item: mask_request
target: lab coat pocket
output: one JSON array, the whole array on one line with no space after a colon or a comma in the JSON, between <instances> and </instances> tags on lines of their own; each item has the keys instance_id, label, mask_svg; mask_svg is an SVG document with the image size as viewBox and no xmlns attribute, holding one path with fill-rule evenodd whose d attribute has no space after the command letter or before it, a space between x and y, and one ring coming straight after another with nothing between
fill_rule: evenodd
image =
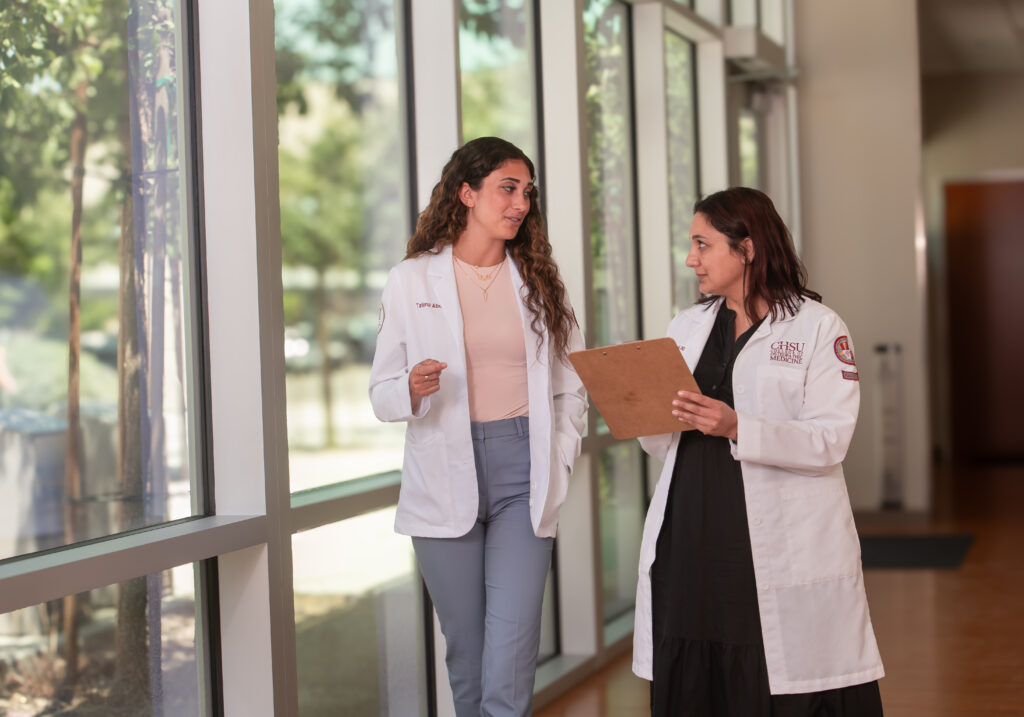
<instances>
[{"instance_id":1,"label":"lab coat pocket","mask_svg":"<svg viewBox=\"0 0 1024 717\"><path fill-rule=\"evenodd\" d=\"M813 478L796 481L782 489L782 509L788 549L791 584L801 584L858 574L860 549L848 496L842 479Z\"/></svg>"},{"instance_id":2,"label":"lab coat pocket","mask_svg":"<svg viewBox=\"0 0 1024 717\"><path fill-rule=\"evenodd\" d=\"M805 373L801 369L767 365L757 367L757 391L759 415L768 420L791 420L798 417L803 406Z\"/></svg>"},{"instance_id":3,"label":"lab coat pocket","mask_svg":"<svg viewBox=\"0 0 1024 717\"><path fill-rule=\"evenodd\" d=\"M446 444L444 434L439 432L431 432L424 435L409 430L407 434L405 455L399 499L400 507L412 516L431 524L443 524L448 518L450 501L447 480L448 473Z\"/></svg>"}]
</instances>

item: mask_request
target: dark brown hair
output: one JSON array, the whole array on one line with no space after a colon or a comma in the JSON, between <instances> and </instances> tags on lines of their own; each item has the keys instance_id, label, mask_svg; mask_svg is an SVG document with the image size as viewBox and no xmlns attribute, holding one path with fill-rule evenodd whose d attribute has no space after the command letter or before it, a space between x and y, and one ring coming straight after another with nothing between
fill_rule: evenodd
<instances>
[{"instance_id":1,"label":"dark brown hair","mask_svg":"<svg viewBox=\"0 0 1024 717\"><path fill-rule=\"evenodd\" d=\"M459 198L458 193L464 181L475 190L479 190L484 179L509 160L524 161L532 180L536 175L534 165L524 152L511 143L497 137L482 137L468 142L455 151L443 169L441 179L433 189L429 204L419 217L415 231L408 243L406 258L438 252L446 245L455 243L467 225L467 207ZM531 325L538 338L542 333L541 324L549 330L558 358L564 358L567 354L570 335L576 319L566 300L566 291L551 253L551 249L538 203L538 192L535 184L529 193L530 203L529 209L515 237L506 243L507 250L514 260L527 290L525 304L535 316Z\"/></svg>"},{"instance_id":2,"label":"dark brown hair","mask_svg":"<svg viewBox=\"0 0 1024 717\"><path fill-rule=\"evenodd\" d=\"M753 257L744 269L744 308L750 318L756 320L762 318L756 314L757 299L763 299L767 304L773 321L787 314L795 315L804 298L821 302L821 295L807 288L806 270L796 253L791 234L768 196L759 190L745 187L733 187L707 196L696 202L693 212L703 214L712 226L727 237L731 250L743 256L742 241L748 237L753 245ZM715 301L714 295L701 298L700 303Z\"/></svg>"}]
</instances>

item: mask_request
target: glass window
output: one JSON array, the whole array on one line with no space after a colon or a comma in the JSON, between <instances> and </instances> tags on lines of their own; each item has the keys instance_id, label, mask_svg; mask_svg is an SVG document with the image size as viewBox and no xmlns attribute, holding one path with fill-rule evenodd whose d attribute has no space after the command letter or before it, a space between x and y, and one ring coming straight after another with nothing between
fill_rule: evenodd
<instances>
[{"instance_id":1,"label":"glass window","mask_svg":"<svg viewBox=\"0 0 1024 717\"><path fill-rule=\"evenodd\" d=\"M729 0L728 7L728 20L730 25L738 27L760 27L760 0Z\"/></svg>"},{"instance_id":2,"label":"glass window","mask_svg":"<svg viewBox=\"0 0 1024 717\"><path fill-rule=\"evenodd\" d=\"M635 175L632 117L632 93L629 9L624 3L607 0L588 0L584 10L584 33L586 68L586 122L590 195L590 220L594 317L590 332L592 345L604 345L634 340L639 336L638 304L637 297ZM599 416L597 427L598 433L608 433L607 426Z\"/></svg>"},{"instance_id":3,"label":"glass window","mask_svg":"<svg viewBox=\"0 0 1024 717\"><path fill-rule=\"evenodd\" d=\"M622 3L605 0L588 0L584 12L586 67L586 122L591 201L591 238L595 308L594 345L602 345L636 339L638 335L638 318L636 274L636 237L635 186L632 126L632 93L628 7Z\"/></svg>"},{"instance_id":4,"label":"glass window","mask_svg":"<svg viewBox=\"0 0 1024 717\"><path fill-rule=\"evenodd\" d=\"M459 35L463 138L467 141L482 136L499 136L519 146L535 163L539 161L537 154L537 106L536 101L533 3L526 0L503 0L499 3L480 0L461 0Z\"/></svg>"},{"instance_id":5,"label":"glass window","mask_svg":"<svg viewBox=\"0 0 1024 717\"><path fill-rule=\"evenodd\" d=\"M205 713L199 675L201 661L197 659L197 643L203 631L197 630L194 565L186 565L47 603L0 615L0 664L4 666L3 685L0 689L0 715L196 715Z\"/></svg>"},{"instance_id":6,"label":"glass window","mask_svg":"<svg viewBox=\"0 0 1024 717\"><path fill-rule=\"evenodd\" d=\"M188 217L189 151L184 129L190 108L178 4L167 0L120 0L103 4L85 2L5 4L0 17L0 202L0 487L0 559L189 516L195 468L193 296L195 260Z\"/></svg>"},{"instance_id":7,"label":"glass window","mask_svg":"<svg viewBox=\"0 0 1024 717\"><path fill-rule=\"evenodd\" d=\"M748 187L761 188L759 146L759 131L758 120L756 112L748 107L741 111L738 119L739 127L739 149L741 180L741 184Z\"/></svg>"},{"instance_id":8,"label":"glass window","mask_svg":"<svg viewBox=\"0 0 1024 717\"><path fill-rule=\"evenodd\" d=\"M673 314L692 305L699 296L695 274L685 264L690 245L689 228L693 207L698 197L698 151L696 109L695 48L693 43L671 32L667 32L665 37L666 47L666 92L668 139L673 298Z\"/></svg>"},{"instance_id":9,"label":"glass window","mask_svg":"<svg viewBox=\"0 0 1024 717\"><path fill-rule=\"evenodd\" d=\"M303 0L276 0L275 8L279 127L279 163L285 333L286 383L291 489L295 491L401 468L404 425L379 423L371 410L367 391L370 366L375 345L380 296L389 268L402 259L409 234L406 160L397 46L395 3L383 0L311 2Z\"/></svg>"},{"instance_id":10,"label":"glass window","mask_svg":"<svg viewBox=\"0 0 1024 717\"><path fill-rule=\"evenodd\" d=\"M422 589L410 538L393 532L395 508L389 508L294 535L292 540L299 704L302 717L346 714L403 717L427 714Z\"/></svg>"},{"instance_id":11,"label":"glass window","mask_svg":"<svg viewBox=\"0 0 1024 717\"><path fill-rule=\"evenodd\" d=\"M601 452L599 464L599 496L600 538L604 619L606 623L630 611L634 607L636 588L636 573L639 557L645 508L644 501L643 461L637 443L632 441L611 446Z\"/></svg>"}]
</instances>

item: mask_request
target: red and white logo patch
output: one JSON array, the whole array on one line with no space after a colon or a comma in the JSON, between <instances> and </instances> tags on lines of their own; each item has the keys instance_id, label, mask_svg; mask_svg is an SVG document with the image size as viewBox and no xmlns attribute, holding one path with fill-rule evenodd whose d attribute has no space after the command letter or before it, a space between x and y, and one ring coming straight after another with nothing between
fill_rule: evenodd
<instances>
[{"instance_id":1,"label":"red and white logo patch","mask_svg":"<svg viewBox=\"0 0 1024 717\"><path fill-rule=\"evenodd\" d=\"M852 347L847 336L843 335L836 339L834 346L834 350L837 357L842 363L849 365L854 366L855 362Z\"/></svg>"}]
</instances>

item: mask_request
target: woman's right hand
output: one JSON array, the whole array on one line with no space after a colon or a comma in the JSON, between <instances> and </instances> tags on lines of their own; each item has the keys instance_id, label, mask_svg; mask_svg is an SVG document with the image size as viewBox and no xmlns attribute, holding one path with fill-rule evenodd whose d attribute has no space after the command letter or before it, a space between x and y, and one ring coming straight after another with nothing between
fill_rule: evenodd
<instances>
[{"instance_id":1,"label":"woman's right hand","mask_svg":"<svg viewBox=\"0 0 1024 717\"><path fill-rule=\"evenodd\" d=\"M428 396L438 391L440 387L440 377L443 370L447 368L447 364L433 359L426 359L413 366L409 373L409 389L413 413L418 410L423 397Z\"/></svg>"}]
</instances>

